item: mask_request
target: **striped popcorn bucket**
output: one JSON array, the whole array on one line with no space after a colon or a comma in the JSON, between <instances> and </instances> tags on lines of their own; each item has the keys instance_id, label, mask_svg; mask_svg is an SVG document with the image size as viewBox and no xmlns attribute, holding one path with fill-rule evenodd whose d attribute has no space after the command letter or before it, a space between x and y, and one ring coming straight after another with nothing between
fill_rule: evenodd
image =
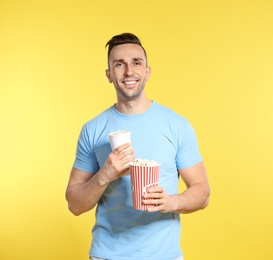
<instances>
[{"instance_id":1,"label":"striped popcorn bucket","mask_svg":"<svg viewBox=\"0 0 273 260\"><path fill-rule=\"evenodd\" d=\"M142 197L149 187L156 186L159 184L159 180L160 166L135 166L131 165L130 170L132 194L133 207L137 210L147 210L152 205L146 205L142 203L143 197Z\"/></svg>"}]
</instances>

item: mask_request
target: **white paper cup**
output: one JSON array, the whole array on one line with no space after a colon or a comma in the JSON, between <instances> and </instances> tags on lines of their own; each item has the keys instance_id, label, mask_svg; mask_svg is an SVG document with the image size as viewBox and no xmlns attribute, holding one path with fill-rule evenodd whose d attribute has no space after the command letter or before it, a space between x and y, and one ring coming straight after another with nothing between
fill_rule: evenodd
<instances>
[{"instance_id":1,"label":"white paper cup","mask_svg":"<svg viewBox=\"0 0 273 260\"><path fill-rule=\"evenodd\" d=\"M110 138L110 143L112 150L112 151L116 149L119 146L126 143L131 143L131 135L129 130L123 130L114 132L108 134L109 140Z\"/></svg>"},{"instance_id":2,"label":"white paper cup","mask_svg":"<svg viewBox=\"0 0 273 260\"><path fill-rule=\"evenodd\" d=\"M147 192L148 188L155 186L158 186L159 182L160 165L154 166L136 166L130 165L131 186L132 188L132 197L133 207L137 210L147 210L152 205L147 205L142 203L143 198L143 194Z\"/></svg>"}]
</instances>

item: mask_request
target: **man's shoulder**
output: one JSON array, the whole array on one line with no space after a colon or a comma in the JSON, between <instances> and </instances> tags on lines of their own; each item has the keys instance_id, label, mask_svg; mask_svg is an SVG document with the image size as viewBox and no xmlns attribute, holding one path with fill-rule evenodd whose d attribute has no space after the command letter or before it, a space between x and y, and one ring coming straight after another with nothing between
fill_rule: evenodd
<instances>
[{"instance_id":1,"label":"man's shoulder","mask_svg":"<svg viewBox=\"0 0 273 260\"><path fill-rule=\"evenodd\" d=\"M108 108L97 115L91 119L86 122L85 123L83 127L87 128L92 127L95 125L103 125L104 122L108 120L109 114L111 110L111 107Z\"/></svg>"},{"instance_id":2,"label":"man's shoulder","mask_svg":"<svg viewBox=\"0 0 273 260\"><path fill-rule=\"evenodd\" d=\"M156 108L158 115L164 116L167 118L165 119L176 120L181 120L187 122L187 119L183 116L169 107L156 102L154 102L154 104Z\"/></svg>"}]
</instances>

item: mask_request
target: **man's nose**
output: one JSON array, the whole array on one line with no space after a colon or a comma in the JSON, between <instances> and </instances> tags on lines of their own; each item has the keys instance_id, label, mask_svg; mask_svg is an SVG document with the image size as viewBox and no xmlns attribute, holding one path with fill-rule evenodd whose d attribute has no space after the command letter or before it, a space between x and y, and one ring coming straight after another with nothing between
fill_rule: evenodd
<instances>
[{"instance_id":1,"label":"man's nose","mask_svg":"<svg viewBox=\"0 0 273 260\"><path fill-rule=\"evenodd\" d=\"M126 75L124 76L129 76L133 74L133 71L131 66L129 65L128 64L125 68L124 74Z\"/></svg>"}]
</instances>

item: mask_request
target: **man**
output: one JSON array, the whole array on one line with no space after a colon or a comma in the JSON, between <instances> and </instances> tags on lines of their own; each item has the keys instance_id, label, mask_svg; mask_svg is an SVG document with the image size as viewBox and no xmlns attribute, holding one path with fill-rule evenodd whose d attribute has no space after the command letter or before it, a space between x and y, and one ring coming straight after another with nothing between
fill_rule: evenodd
<instances>
[{"instance_id":1,"label":"man","mask_svg":"<svg viewBox=\"0 0 273 260\"><path fill-rule=\"evenodd\" d=\"M103 112L83 126L78 142L76 157L71 173L66 193L66 197L70 211L75 215L79 215L92 209L97 205L96 212L96 222L92 232L93 240L89 254L91 259L132 260L148 259L155 260L182 260L183 256L180 246L180 214L193 212L205 208L208 204L210 192L206 171L199 151L194 131L187 120L169 109L147 98L144 89L146 82L149 78L151 70L147 63L147 58L145 50L136 36L128 32L114 37L106 44L108 48L108 67L106 75L110 83L114 85L118 102ZM129 168L128 163L136 158L155 160L161 164L159 186L150 188L143 198L143 203L157 206L144 211L135 210L132 205L130 177L127 173ZM131 131L132 144L124 144L112 151L108 138L108 133L123 129ZM188 188L181 194L177 194L179 175Z\"/></svg>"}]
</instances>

